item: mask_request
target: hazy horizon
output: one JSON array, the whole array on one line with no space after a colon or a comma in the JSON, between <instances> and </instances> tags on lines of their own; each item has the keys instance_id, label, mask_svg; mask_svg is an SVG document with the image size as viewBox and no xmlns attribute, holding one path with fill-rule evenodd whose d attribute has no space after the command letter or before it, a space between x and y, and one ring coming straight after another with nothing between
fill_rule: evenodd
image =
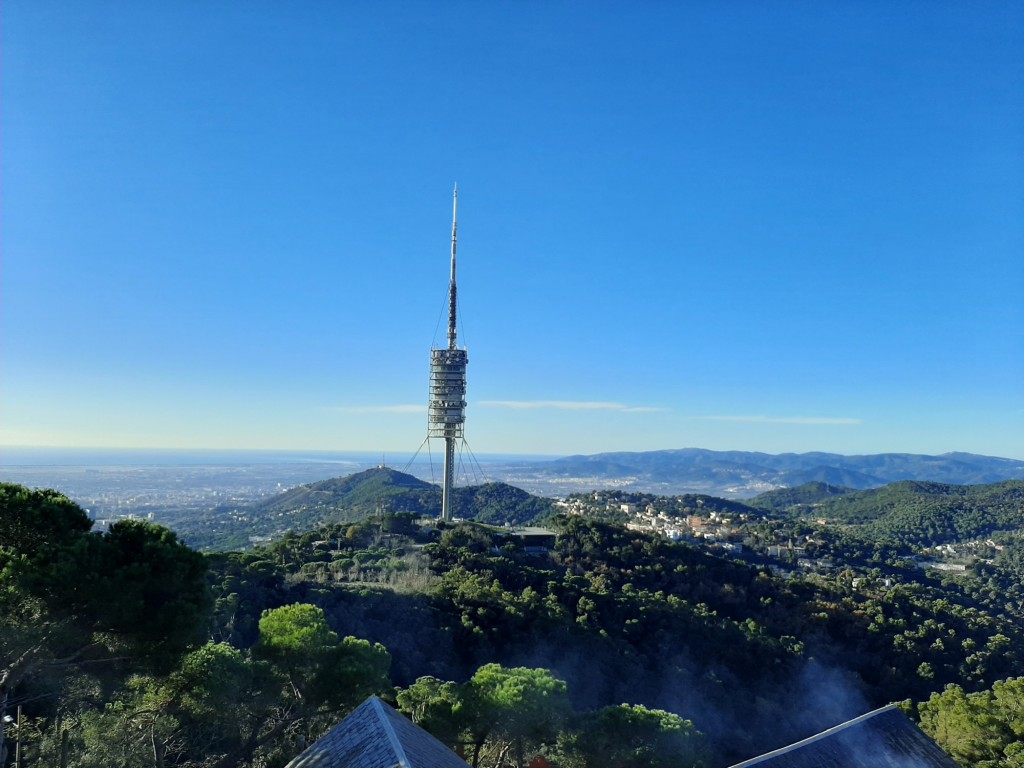
<instances>
[{"instance_id":1,"label":"hazy horizon","mask_svg":"<svg viewBox=\"0 0 1024 768\"><path fill-rule=\"evenodd\" d=\"M178 465L183 464L203 464L202 459L209 459L211 464L278 463L315 463L372 465L383 464L396 469L410 463L423 464L438 463L441 458L427 454L425 449L419 453L395 451L353 451L223 448L198 449L178 448L79 446L0 446L0 470L4 467L39 465L44 466L73 465L84 458L101 459L108 463L129 465L139 463ZM715 452L768 453L741 449L707 449L695 446L631 451L609 451L569 454L473 453L473 458L488 463L555 460L575 455L586 456L608 453L654 453L662 451L703 450ZM833 451L801 451L797 452L780 452L768 455L821 453L847 456L901 454L932 456L963 453L1016 461L1024 461L1021 457L954 451L939 453L922 453L902 451L884 451L877 454L844 454Z\"/></svg>"},{"instance_id":2,"label":"hazy horizon","mask_svg":"<svg viewBox=\"0 0 1024 768\"><path fill-rule=\"evenodd\" d=\"M63 462L83 457L120 458L129 463L146 460L161 460L174 464L183 462L190 463L203 458L218 459L227 463L296 463L331 463L348 464L355 463L400 465L415 460L418 464L432 461L426 450L416 454L410 451L354 451L224 448L212 448L196 449L182 448L83 446L0 446L0 467L26 463L40 457ZM544 459L558 457L539 454L473 454L476 458L488 461L507 461L519 459Z\"/></svg>"}]
</instances>

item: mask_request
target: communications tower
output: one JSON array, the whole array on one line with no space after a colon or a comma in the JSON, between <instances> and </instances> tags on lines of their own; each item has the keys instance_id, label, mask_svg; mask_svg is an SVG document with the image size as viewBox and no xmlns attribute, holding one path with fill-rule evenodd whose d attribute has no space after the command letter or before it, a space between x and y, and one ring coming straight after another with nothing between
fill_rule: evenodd
<instances>
[{"instance_id":1,"label":"communications tower","mask_svg":"<svg viewBox=\"0 0 1024 768\"><path fill-rule=\"evenodd\" d=\"M453 193L453 213L448 315L447 348L431 348L430 373L430 396L428 412L428 438L444 438L445 448L441 519L446 521L451 519L451 502L455 471L455 442L464 437L466 399L466 370L468 362L467 350L457 346L457 295L456 272L457 212L457 184Z\"/></svg>"}]
</instances>

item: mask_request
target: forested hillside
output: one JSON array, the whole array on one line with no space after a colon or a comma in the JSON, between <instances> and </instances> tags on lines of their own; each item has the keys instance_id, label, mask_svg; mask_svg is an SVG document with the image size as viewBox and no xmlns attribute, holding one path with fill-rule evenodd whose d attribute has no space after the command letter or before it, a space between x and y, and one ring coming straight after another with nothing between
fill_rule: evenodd
<instances>
[{"instance_id":1,"label":"forested hillside","mask_svg":"<svg viewBox=\"0 0 1024 768\"><path fill-rule=\"evenodd\" d=\"M357 521L383 512L438 516L441 506L441 492L438 486L420 480L413 476L382 466L355 474L300 486L249 507L213 509L208 514L176 518L174 528L184 539L200 549L215 550L244 549L254 542L271 539L291 530L308 530L323 525ZM486 483L478 486L456 487L451 504L456 517L501 524L522 524L545 519L552 514L553 502L503 483Z\"/></svg>"},{"instance_id":2,"label":"forested hillside","mask_svg":"<svg viewBox=\"0 0 1024 768\"><path fill-rule=\"evenodd\" d=\"M822 499L814 507L813 514L835 522L861 526L874 537L896 540L906 544L934 545L986 537L997 532L1024 528L1024 481L1013 481L977 486L964 486L906 481L892 484L881 488Z\"/></svg>"},{"instance_id":3,"label":"forested hillside","mask_svg":"<svg viewBox=\"0 0 1024 768\"><path fill-rule=\"evenodd\" d=\"M280 766L372 692L384 696L481 767L524 764L541 753L555 766L724 766L794 741L890 701L922 702L921 718L944 723L965 696L1007 690L998 682L1024 674L1020 549L1011 536L997 553L954 577L906 568L894 552L866 537L887 513L860 514L815 545L842 554L841 541L851 543L851 562L826 571L786 570L755 554L743 561L575 513L549 519L558 536L550 551L529 554L511 537L477 524L425 527L417 513L377 509L367 518L291 533L253 551L197 555L164 529L142 523L119 524L103 535L91 534L85 513L59 494L3 485L0 509L0 694L9 713L20 703L27 764L86 766ZM971 501L978 514L1012 524L1007 488L927 493ZM800 531L806 516L793 506L772 523L760 512L749 520L751 536L777 524ZM1003 741L1016 726L1009 721L986 748L993 765L1013 765L1018 754ZM473 492L481 507L505 516L502 487ZM976 729L976 719L952 717L953 728ZM855 495L824 496L813 504L841 503ZM698 511L706 505L694 497L673 501ZM513 509L527 508L531 500L508 493Z\"/></svg>"}]
</instances>

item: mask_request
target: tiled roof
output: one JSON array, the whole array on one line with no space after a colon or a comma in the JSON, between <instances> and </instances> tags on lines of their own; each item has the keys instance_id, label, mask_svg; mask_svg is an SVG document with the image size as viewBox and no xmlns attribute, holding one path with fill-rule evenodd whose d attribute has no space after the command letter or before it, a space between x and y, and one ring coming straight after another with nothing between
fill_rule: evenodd
<instances>
[{"instance_id":1,"label":"tiled roof","mask_svg":"<svg viewBox=\"0 0 1024 768\"><path fill-rule=\"evenodd\" d=\"M956 763L947 755L902 712L894 704L861 716L797 743L736 765L731 768L744 768L755 766L759 768L957 768Z\"/></svg>"},{"instance_id":2,"label":"tiled roof","mask_svg":"<svg viewBox=\"0 0 1024 768\"><path fill-rule=\"evenodd\" d=\"M466 768L467 763L458 757L441 742L376 697L371 697L324 736L291 761L285 768Z\"/></svg>"}]
</instances>

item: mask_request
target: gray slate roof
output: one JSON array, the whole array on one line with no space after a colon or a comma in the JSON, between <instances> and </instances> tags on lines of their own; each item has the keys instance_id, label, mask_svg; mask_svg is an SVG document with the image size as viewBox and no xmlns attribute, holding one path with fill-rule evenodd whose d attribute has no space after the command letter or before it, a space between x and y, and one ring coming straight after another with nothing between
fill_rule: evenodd
<instances>
[{"instance_id":1,"label":"gray slate roof","mask_svg":"<svg viewBox=\"0 0 1024 768\"><path fill-rule=\"evenodd\" d=\"M368 699L324 736L291 761L285 768L467 768L467 763L456 755L441 742L375 696Z\"/></svg>"},{"instance_id":2,"label":"gray slate roof","mask_svg":"<svg viewBox=\"0 0 1024 768\"><path fill-rule=\"evenodd\" d=\"M792 745L735 765L731 768L746 768L751 765L760 768L957 768L957 764L947 755L894 704L866 714Z\"/></svg>"}]
</instances>

